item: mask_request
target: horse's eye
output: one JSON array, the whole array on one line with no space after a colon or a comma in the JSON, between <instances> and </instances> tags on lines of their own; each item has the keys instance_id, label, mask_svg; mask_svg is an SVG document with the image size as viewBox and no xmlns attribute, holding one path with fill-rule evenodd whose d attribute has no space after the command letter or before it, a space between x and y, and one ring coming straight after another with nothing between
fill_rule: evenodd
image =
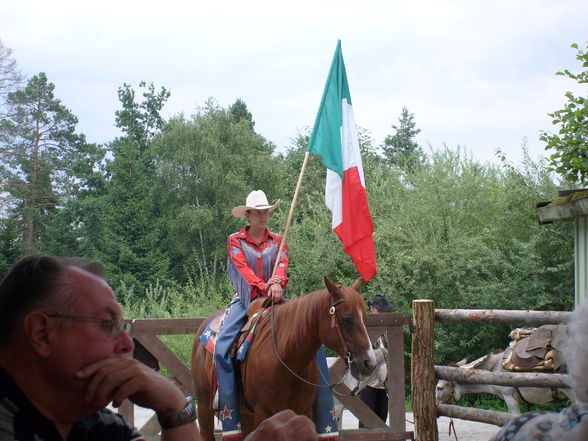
<instances>
[{"instance_id":1,"label":"horse's eye","mask_svg":"<svg viewBox=\"0 0 588 441\"><path fill-rule=\"evenodd\" d=\"M340 318L345 322L349 322L351 321L353 317L348 315L345 315Z\"/></svg>"}]
</instances>

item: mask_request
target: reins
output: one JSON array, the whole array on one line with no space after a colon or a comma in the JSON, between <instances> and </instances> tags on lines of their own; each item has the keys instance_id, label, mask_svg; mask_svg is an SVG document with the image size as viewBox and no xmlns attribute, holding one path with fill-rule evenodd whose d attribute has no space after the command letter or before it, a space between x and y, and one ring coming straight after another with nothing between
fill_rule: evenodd
<instances>
[{"instance_id":1,"label":"reins","mask_svg":"<svg viewBox=\"0 0 588 441\"><path fill-rule=\"evenodd\" d=\"M281 357L278 350L276 341L274 319L274 312L275 308L273 304L273 298L272 303L270 319L272 341L275 353L276 356L284 368L285 367L294 377L307 384L316 387L327 387L332 390L332 392L340 396L352 396L357 392L358 386L348 394L341 393L335 390L334 387L338 386L343 382L344 374L341 377L337 382L329 384L327 380L319 368L318 370L325 383L326 384L316 384L300 376L289 367ZM337 327L340 338L346 354L347 366L349 366L353 362L350 355L347 351L347 345L342 335L338 322L335 318L336 314L336 305L344 301L344 299L340 299L331 305L329 312L332 318L331 321L331 327Z\"/></svg>"}]
</instances>

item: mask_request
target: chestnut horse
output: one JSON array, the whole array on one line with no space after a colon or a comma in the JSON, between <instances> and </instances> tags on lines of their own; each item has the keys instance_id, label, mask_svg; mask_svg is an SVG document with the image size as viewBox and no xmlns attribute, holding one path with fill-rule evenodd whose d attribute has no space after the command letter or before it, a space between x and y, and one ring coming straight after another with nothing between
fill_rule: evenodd
<instances>
[{"instance_id":1,"label":"chestnut horse","mask_svg":"<svg viewBox=\"0 0 588 441\"><path fill-rule=\"evenodd\" d=\"M367 314L364 300L358 292L361 282L359 278L352 287L335 285L325 276L324 281L327 288L272 307L269 313L258 323L256 334L245 360L237 364L242 381L241 414L242 431L245 436L252 431L265 419L284 409L291 409L296 413L312 417L312 408L316 393L316 387L301 380L298 376L311 383L318 383L319 375L314 356L322 344L331 349L347 360L351 373L360 380L370 374L376 365L375 358L365 324ZM204 441L214 441L214 414L210 404L211 394L210 390L212 356L200 342L199 338L212 316L201 324L196 334L192 354L192 374L198 406L198 418L201 435ZM281 360L276 355L273 338Z\"/></svg>"}]
</instances>

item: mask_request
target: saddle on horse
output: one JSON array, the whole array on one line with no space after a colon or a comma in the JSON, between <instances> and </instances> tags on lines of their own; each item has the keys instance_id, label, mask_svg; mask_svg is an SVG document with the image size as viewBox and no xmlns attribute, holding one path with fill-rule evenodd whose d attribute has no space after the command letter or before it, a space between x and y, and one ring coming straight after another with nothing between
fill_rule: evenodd
<instances>
[{"instance_id":1,"label":"saddle on horse","mask_svg":"<svg viewBox=\"0 0 588 441\"><path fill-rule=\"evenodd\" d=\"M269 310L266 305L267 303L267 298L260 298L252 301L248 309L248 315L246 323L243 325L233 346L231 352L232 357L240 361L245 359L254 337L257 326L263 316L264 318ZM201 342L209 353L214 354L215 344L217 336L222 328L225 317L229 309L225 309L218 312L213 318L200 336Z\"/></svg>"},{"instance_id":2,"label":"saddle on horse","mask_svg":"<svg viewBox=\"0 0 588 441\"><path fill-rule=\"evenodd\" d=\"M543 371L556 372L565 370L565 364L561 349L563 348L567 329L564 325L544 325L537 328L518 328L512 331L509 336L513 340L505 352L502 365L503 369L511 371Z\"/></svg>"},{"instance_id":3,"label":"saddle on horse","mask_svg":"<svg viewBox=\"0 0 588 441\"><path fill-rule=\"evenodd\" d=\"M265 297L256 299L249 304L247 315L247 320L240 330L238 335L231 349L231 358L240 361L245 360L251 345L256 334L257 326L270 310L271 299ZM209 353L214 355L216 339L222 328L228 309L217 312L199 337L203 345ZM216 374L216 368L213 356L213 371L211 379L211 394L213 398L212 405L213 409L218 409L218 378Z\"/></svg>"}]
</instances>

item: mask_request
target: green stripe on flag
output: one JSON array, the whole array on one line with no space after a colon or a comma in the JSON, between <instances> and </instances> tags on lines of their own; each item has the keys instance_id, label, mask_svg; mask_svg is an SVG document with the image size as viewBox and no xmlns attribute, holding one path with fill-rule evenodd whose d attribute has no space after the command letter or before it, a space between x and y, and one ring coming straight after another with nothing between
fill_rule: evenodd
<instances>
[{"instance_id":1,"label":"green stripe on flag","mask_svg":"<svg viewBox=\"0 0 588 441\"><path fill-rule=\"evenodd\" d=\"M351 105L351 100L341 48L341 42L339 39L330 69L329 74L319 109L307 150L312 153L321 155L324 166L337 173L343 180L343 163L341 139L342 113L342 99L346 99L348 104Z\"/></svg>"}]
</instances>

